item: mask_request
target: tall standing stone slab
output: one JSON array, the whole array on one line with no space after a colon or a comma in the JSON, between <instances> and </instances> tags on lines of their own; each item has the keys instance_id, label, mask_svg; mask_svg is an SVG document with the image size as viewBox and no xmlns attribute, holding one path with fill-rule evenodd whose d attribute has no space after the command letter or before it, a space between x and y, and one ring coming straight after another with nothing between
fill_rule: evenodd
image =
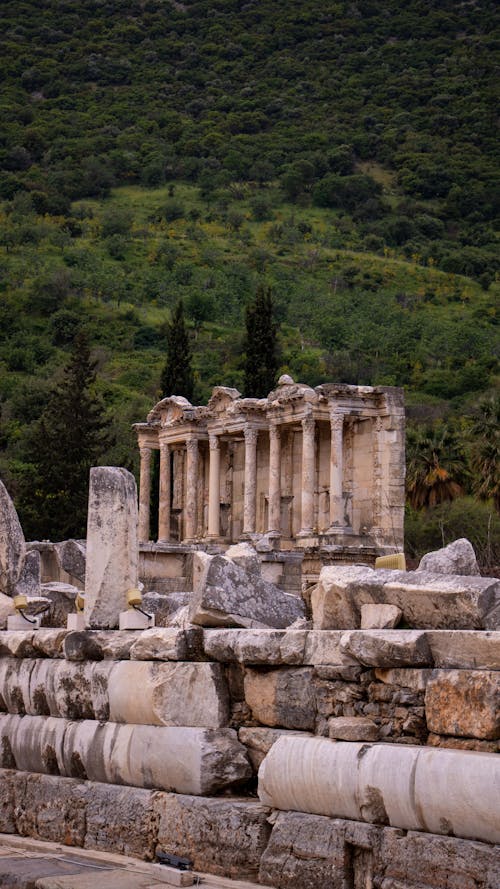
<instances>
[{"instance_id":1,"label":"tall standing stone slab","mask_svg":"<svg viewBox=\"0 0 500 889\"><path fill-rule=\"evenodd\" d=\"M4 485L0 479L0 592L10 596L14 595L16 585L23 568L26 552L24 535L13 503Z\"/></svg>"},{"instance_id":2,"label":"tall standing stone slab","mask_svg":"<svg viewBox=\"0 0 500 889\"><path fill-rule=\"evenodd\" d=\"M88 627L105 629L116 628L119 622L119 614L127 608L127 591L138 586L138 538L137 529L138 519L136 486L134 476L123 468L109 467L93 467L90 472L90 480L87 537L87 555L85 581L85 622Z\"/></svg>"}]
</instances>

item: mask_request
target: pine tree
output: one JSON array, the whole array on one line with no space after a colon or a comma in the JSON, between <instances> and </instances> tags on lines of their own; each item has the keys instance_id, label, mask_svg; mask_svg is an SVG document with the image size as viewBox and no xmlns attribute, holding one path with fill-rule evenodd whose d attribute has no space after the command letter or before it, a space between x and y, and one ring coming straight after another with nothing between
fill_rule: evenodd
<instances>
[{"instance_id":1,"label":"pine tree","mask_svg":"<svg viewBox=\"0 0 500 889\"><path fill-rule=\"evenodd\" d=\"M162 397L173 395L180 395L192 401L194 390L194 377L191 363L192 357L188 333L185 322L183 303L180 299L173 311L171 319L166 328L167 359L161 375L161 387Z\"/></svg>"},{"instance_id":2,"label":"pine tree","mask_svg":"<svg viewBox=\"0 0 500 889\"><path fill-rule=\"evenodd\" d=\"M20 511L28 536L56 540L86 536L86 526L89 474L91 466L96 465L112 442L104 417L102 404L95 392L95 363L91 359L89 345L85 334L81 332L75 338L70 358L63 372L61 382L56 385L46 407L34 429L28 449L28 465L20 484L19 499Z\"/></svg>"},{"instance_id":3,"label":"pine tree","mask_svg":"<svg viewBox=\"0 0 500 889\"><path fill-rule=\"evenodd\" d=\"M277 325L273 318L273 306L271 288L260 286L257 291L254 301L247 307L245 319L246 323L244 376L244 387L245 395L249 397L265 397L275 386L278 368L277 339Z\"/></svg>"}]
</instances>

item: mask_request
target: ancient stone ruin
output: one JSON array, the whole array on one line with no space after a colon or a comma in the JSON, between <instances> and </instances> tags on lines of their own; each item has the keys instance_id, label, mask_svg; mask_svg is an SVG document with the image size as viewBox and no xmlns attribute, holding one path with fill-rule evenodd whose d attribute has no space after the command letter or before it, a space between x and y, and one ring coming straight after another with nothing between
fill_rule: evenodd
<instances>
[{"instance_id":1,"label":"ancient stone ruin","mask_svg":"<svg viewBox=\"0 0 500 889\"><path fill-rule=\"evenodd\" d=\"M194 869L278 889L496 889L500 884L500 714L500 580L480 576L466 541L425 557L417 571L378 569L366 564L325 564L314 586L302 586L301 555L286 564L277 550L259 552L259 537L212 549L204 545L180 551L183 588L143 589L142 607L155 612L157 626L146 630L116 630L118 616L139 584L134 485L126 470L103 467L92 471L86 571L82 544L73 541L50 552L57 569L70 568L65 580L80 576L65 613L54 607L44 570L37 598L50 603L40 628L0 632L0 833L131 855L149 862L166 853L191 860ZM27 553L13 505L2 487L0 562L1 593L11 609ZM234 475L242 429L219 426L222 454L232 446ZM85 595L83 630L68 631L65 618L80 591ZM155 421L149 423L147 435L175 434ZM182 405L178 427L185 435L186 412L202 410ZM199 484L196 516L201 516L204 484ZM313 452L321 456L324 430L320 430ZM193 519L185 503L179 528ZM262 425L257 436L264 448L269 433ZM378 421L374 414L368 422L370 442ZM204 441L194 419L199 451L203 455ZM157 410L178 408L172 398ZM174 453L167 470L181 461Z\"/></svg>"}]
</instances>

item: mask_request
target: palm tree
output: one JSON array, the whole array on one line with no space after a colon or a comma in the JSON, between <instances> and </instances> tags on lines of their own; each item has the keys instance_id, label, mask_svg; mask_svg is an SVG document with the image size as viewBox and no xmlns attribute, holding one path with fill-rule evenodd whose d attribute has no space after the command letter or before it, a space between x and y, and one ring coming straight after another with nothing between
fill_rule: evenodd
<instances>
[{"instance_id":1,"label":"palm tree","mask_svg":"<svg viewBox=\"0 0 500 889\"><path fill-rule=\"evenodd\" d=\"M452 500L464 493L464 484L466 473L466 467L464 455L456 434L444 424L439 424L434 427L409 429L407 436L407 467L406 488L408 501L415 510L434 506L440 503Z\"/></svg>"},{"instance_id":2,"label":"palm tree","mask_svg":"<svg viewBox=\"0 0 500 889\"><path fill-rule=\"evenodd\" d=\"M479 405L480 414L476 419L472 427L472 431L474 438L471 450L471 464L473 472L473 486L474 492L480 499L485 500L492 498L496 511L500 513L500 396L497 395Z\"/></svg>"}]
</instances>

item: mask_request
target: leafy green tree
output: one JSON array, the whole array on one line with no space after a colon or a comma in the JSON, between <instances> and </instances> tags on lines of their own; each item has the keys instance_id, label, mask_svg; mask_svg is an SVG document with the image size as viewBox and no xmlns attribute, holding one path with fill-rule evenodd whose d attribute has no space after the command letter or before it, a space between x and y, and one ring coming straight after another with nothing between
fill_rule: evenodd
<instances>
[{"instance_id":1,"label":"leafy green tree","mask_svg":"<svg viewBox=\"0 0 500 889\"><path fill-rule=\"evenodd\" d=\"M472 448L471 461L473 473L473 487L475 492L480 499L485 500L492 498L496 510L500 513L500 397L497 396L480 404L480 414L474 423L472 431L475 438Z\"/></svg>"},{"instance_id":2,"label":"leafy green tree","mask_svg":"<svg viewBox=\"0 0 500 889\"><path fill-rule=\"evenodd\" d=\"M275 386L278 368L277 325L273 316L273 305L271 289L264 286L260 286L253 301L247 306L245 315L246 331L244 348L245 352L244 371L244 390L246 396L263 397Z\"/></svg>"},{"instance_id":3,"label":"leafy green tree","mask_svg":"<svg viewBox=\"0 0 500 889\"><path fill-rule=\"evenodd\" d=\"M185 323L183 301L179 300L174 309L170 322L166 324L167 359L161 375L161 388L162 396L166 397L173 394L182 396L191 401L194 393L194 376L192 368L192 357L188 331Z\"/></svg>"},{"instance_id":4,"label":"leafy green tree","mask_svg":"<svg viewBox=\"0 0 500 889\"><path fill-rule=\"evenodd\" d=\"M409 504L414 509L419 509L436 506L437 504L452 500L464 493L464 486L466 474L466 465L462 446L453 430L441 423L432 428L409 429L407 439L407 470L406 485Z\"/></svg>"},{"instance_id":5,"label":"leafy green tree","mask_svg":"<svg viewBox=\"0 0 500 889\"><path fill-rule=\"evenodd\" d=\"M33 431L27 455L28 461L20 485L20 514L28 536L57 540L85 536L86 528L89 470L101 460L106 450L112 443L107 427L102 404L96 393L95 363L91 359L89 345L85 334L81 331L75 338L71 354L60 381L54 388L47 405Z\"/></svg>"}]
</instances>

